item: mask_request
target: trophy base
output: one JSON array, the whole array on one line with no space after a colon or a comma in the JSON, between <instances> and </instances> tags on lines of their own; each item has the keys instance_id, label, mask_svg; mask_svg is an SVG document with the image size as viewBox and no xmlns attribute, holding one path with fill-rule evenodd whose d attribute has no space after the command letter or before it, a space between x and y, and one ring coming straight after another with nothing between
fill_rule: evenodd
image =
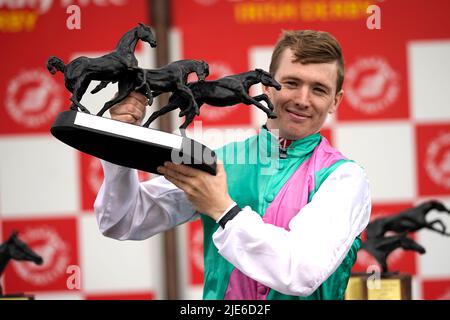
<instances>
[{"instance_id":1,"label":"trophy base","mask_svg":"<svg viewBox=\"0 0 450 320\"><path fill-rule=\"evenodd\" d=\"M349 281L345 295L346 300L412 300L412 280L411 276L406 274L392 273L382 274L378 277L365 273L352 273Z\"/></svg>"},{"instance_id":2,"label":"trophy base","mask_svg":"<svg viewBox=\"0 0 450 320\"><path fill-rule=\"evenodd\" d=\"M345 293L345 300L367 300L367 288L366 284L368 275L364 273L352 273L349 279Z\"/></svg>"},{"instance_id":3,"label":"trophy base","mask_svg":"<svg viewBox=\"0 0 450 320\"><path fill-rule=\"evenodd\" d=\"M412 300L411 285L412 279L410 275L402 274L381 274L381 278L379 280L377 284L376 281L369 286L369 281L367 284L367 296L368 300Z\"/></svg>"},{"instance_id":4,"label":"trophy base","mask_svg":"<svg viewBox=\"0 0 450 320\"><path fill-rule=\"evenodd\" d=\"M66 144L80 151L115 164L157 174L157 167L163 165L166 160L176 163L182 163L215 175L217 158L214 151L194 140L174 134L130 124L73 110L68 110L60 113L54 121L50 130L55 137Z\"/></svg>"}]
</instances>

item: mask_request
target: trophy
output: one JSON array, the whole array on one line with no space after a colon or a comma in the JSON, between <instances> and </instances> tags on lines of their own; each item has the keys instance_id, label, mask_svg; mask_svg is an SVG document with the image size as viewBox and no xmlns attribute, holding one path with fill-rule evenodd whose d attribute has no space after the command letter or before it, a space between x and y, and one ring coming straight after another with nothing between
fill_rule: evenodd
<instances>
[{"instance_id":1,"label":"trophy","mask_svg":"<svg viewBox=\"0 0 450 320\"><path fill-rule=\"evenodd\" d=\"M445 236L450 236L446 231L446 227L442 220L438 219L431 221L426 220L427 213L433 210L450 213L450 210L445 207L441 202L434 200L429 200L417 206L403 211L393 216L379 218L374 220L368 224L366 232L366 239L362 244L361 248L373 256L381 267L380 279L374 278L378 283L369 285L370 277L366 274L352 274L351 280L348 287L349 293L346 297L353 299L384 300L411 300L411 275L389 271L387 261L388 256L395 250L399 248L424 254L426 250L412 238L408 237L408 233L415 232L424 228L437 232Z\"/></svg>"},{"instance_id":2,"label":"trophy","mask_svg":"<svg viewBox=\"0 0 450 320\"><path fill-rule=\"evenodd\" d=\"M200 114L199 108L205 103L219 107L231 106L239 103L252 104L262 110L271 118L275 118L272 105L266 94L251 97L248 92L251 85L259 83L281 90L281 86L269 73L261 69L257 69L211 81L205 80L209 73L209 66L204 60L179 60L157 69L141 69L134 55L134 49L138 40L146 42L153 48L157 44L150 27L140 24L126 33L120 40L113 52L97 58L78 57L66 65L61 59L53 56L48 59L47 68L53 74L59 71L64 73L65 86L72 93L70 110L61 112L55 120L51 128L51 133L59 140L79 150L112 163L157 174L156 168L166 161L182 163L215 175L217 157L214 152L206 146L186 136L185 131L194 118ZM153 113L143 125L130 124L103 117L104 113L112 107L126 98L132 91L138 91L147 97L149 106L153 103L153 98L165 92L171 93L168 104ZM96 94L110 83L118 83L118 93L114 98L106 103L96 115L91 114L80 102L92 80L101 81L90 93ZM149 128L150 124L158 117L176 109L180 109L179 117L185 116L185 122L179 127L181 135L173 134ZM191 73L197 73L198 82L187 83L188 77ZM260 103L265 100L267 106Z\"/></svg>"},{"instance_id":3,"label":"trophy","mask_svg":"<svg viewBox=\"0 0 450 320\"><path fill-rule=\"evenodd\" d=\"M42 265L43 261L42 257L37 254L22 241L18 238L18 234L15 230L14 232L12 232L7 241L0 245L0 280L3 272L7 266L10 260L25 261L30 261L38 265ZM7 295L3 295L2 287L0 282L0 300L9 299L32 299L35 297L22 294Z\"/></svg>"}]
</instances>

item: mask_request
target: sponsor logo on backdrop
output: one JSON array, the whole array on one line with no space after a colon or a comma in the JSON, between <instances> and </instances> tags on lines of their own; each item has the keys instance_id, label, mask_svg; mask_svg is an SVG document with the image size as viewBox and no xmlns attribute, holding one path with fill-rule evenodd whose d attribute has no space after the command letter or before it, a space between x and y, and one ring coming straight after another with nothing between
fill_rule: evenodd
<instances>
[{"instance_id":1,"label":"sponsor logo on backdrop","mask_svg":"<svg viewBox=\"0 0 450 320\"><path fill-rule=\"evenodd\" d=\"M41 227L28 229L20 234L21 239L26 243L38 254L43 258L43 264L38 266L30 262L13 262L12 266L18 276L23 280L35 286L45 287L54 282L58 279L65 276L67 266L70 260L70 252L69 245L62 240L57 231L50 227L44 226Z\"/></svg>"},{"instance_id":2,"label":"sponsor logo on backdrop","mask_svg":"<svg viewBox=\"0 0 450 320\"><path fill-rule=\"evenodd\" d=\"M353 21L358 20L367 19L368 8L372 3L366 0L344 0L322 1L309 1L287 0L282 1L240 0L227 0L233 3L234 20L238 23L246 24L255 23L282 23L297 22L301 21L308 22L343 21L348 20Z\"/></svg>"},{"instance_id":3,"label":"sponsor logo on backdrop","mask_svg":"<svg viewBox=\"0 0 450 320\"><path fill-rule=\"evenodd\" d=\"M101 7L108 6L123 6L127 4L129 0L84 0L80 1L68 0L58 0L22 1L13 1L0 1L0 9L17 10L33 10L43 14L47 13L51 9L55 6L59 4L60 7L67 7L74 4L81 6L85 6L92 5ZM217 1L215 0L196 0L205 2L212 1Z\"/></svg>"},{"instance_id":4,"label":"sponsor logo on backdrop","mask_svg":"<svg viewBox=\"0 0 450 320\"><path fill-rule=\"evenodd\" d=\"M389 64L384 57L370 57L362 58L350 64L346 71L345 88L345 97L352 108L368 115L378 114L391 107L393 107L399 96L400 87L398 74Z\"/></svg>"},{"instance_id":5,"label":"sponsor logo on backdrop","mask_svg":"<svg viewBox=\"0 0 450 320\"><path fill-rule=\"evenodd\" d=\"M66 8L72 5L77 5L81 7L96 6L96 7L121 6L128 4L129 0L86 0L82 1L66 0L44 0L36 1L26 0L18 1L11 0L9 1L0 1L0 32L29 32L35 29L39 16L43 15L55 7L62 8Z\"/></svg>"},{"instance_id":6,"label":"sponsor logo on backdrop","mask_svg":"<svg viewBox=\"0 0 450 320\"><path fill-rule=\"evenodd\" d=\"M17 76L11 79L6 90L5 106L10 117L17 123L27 128L37 128L47 124L53 121L58 112L63 106L63 101L61 97L61 90L59 85L50 75L45 69L34 69L20 72Z\"/></svg>"},{"instance_id":7,"label":"sponsor logo on backdrop","mask_svg":"<svg viewBox=\"0 0 450 320\"><path fill-rule=\"evenodd\" d=\"M450 189L450 133L445 133L440 135L436 138L431 141L430 142L427 148L425 164L426 171L430 178L437 184L446 188Z\"/></svg>"},{"instance_id":8,"label":"sponsor logo on backdrop","mask_svg":"<svg viewBox=\"0 0 450 320\"><path fill-rule=\"evenodd\" d=\"M206 120L214 121L226 116L233 110L231 107L216 107L205 104L201 108L200 113L202 117ZM225 62L210 62L209 65L210 74L206 80L213 80L217 79L234 74L232 68Z\"/></svg>"}]
</instances>

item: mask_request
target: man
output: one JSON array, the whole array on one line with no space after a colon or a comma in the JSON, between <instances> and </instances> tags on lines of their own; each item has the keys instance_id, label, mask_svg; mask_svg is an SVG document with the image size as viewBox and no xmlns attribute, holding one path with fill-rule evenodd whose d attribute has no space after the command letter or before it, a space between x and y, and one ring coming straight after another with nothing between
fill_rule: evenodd
<instances>
[{"instance_id":1,"label":"man","mask_svg":"<svg viewBox=\"0 0 450 320\"><path fill-rule=\"evenodd\" d=\"M103 162L105 178L95 204L100 229L104 235L118 239L144 239L190 220L201 212L204 231L205 275L204 299L342 299L361 242L359 236L369 221L371 202L367 179L363 169L331 147L319 132L329 114L334 113L342 100L344 69L340 45L329 33L305 30L284 32L274 50L269 71L282 86L280 91L270 88L263 88L273 103L277 118L268 120L257 135L244 141L227 145L216 151L223 162L218 164L217 175L213 176L187 166L168 163L158 168L161 177L139 184L136 171ZM139 124L144 115L146 99L133 93L129 99L110 110L114 119Z\"/></svg>"}]
</instances>

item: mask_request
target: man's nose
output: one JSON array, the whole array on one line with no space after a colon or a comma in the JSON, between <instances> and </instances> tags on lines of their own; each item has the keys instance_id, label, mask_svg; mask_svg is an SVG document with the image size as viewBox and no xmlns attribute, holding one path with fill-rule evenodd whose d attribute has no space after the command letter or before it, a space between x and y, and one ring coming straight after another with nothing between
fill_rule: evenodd
<instances>
[{"instance_id":1,"label":"man's nose","mask_svg":"<svg viewBox=\"0 0 450 320\"><path fill-rule=\"evenodd\" d=\"M310 94L309 90L307 86L301 86L296 90L294 100L295 104L303 108L308 108L310 105Z\"/></svg>"}]
</instances>

